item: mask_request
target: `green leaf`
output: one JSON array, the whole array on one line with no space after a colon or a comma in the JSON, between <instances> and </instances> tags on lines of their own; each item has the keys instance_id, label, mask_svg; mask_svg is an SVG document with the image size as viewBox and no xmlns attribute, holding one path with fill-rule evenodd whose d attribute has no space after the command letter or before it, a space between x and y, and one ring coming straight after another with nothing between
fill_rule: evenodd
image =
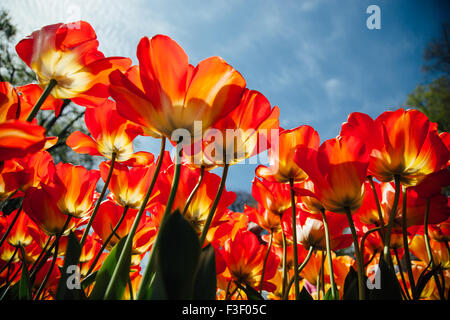
<instances>
[{"instance_id":1,"label":"green leaf","mask_svg":"<svg viewBox=\"0 0 450 320\"><path fill-rule=\"evenodd\" d=\"M167 295L165 287L160 272L156 272L152 281L150 285L150 289L148 293L148 298L151 300L167 300Z\"/></svg>"},{"instance_id":2,"label":"green leaf","mask_svg":"<svg viewBox=\"0 0 450 320\"><path fill-rule=\"evenodd\" d=\"M103 264L99 270L95 279L95 284L91 294L90 293L89 299L98 300L105 299L105 294L110 282L113 273L120 257L122 250L125 250L126 258L127 263L119 271L119 276L116 282L112 284L113 288L112 292L113 296L109 299L121 299L126 288L128 280L131 263L131 247L127 248L123 248L127 237L123 237L114 247L108 255Z\"/></svg>"},{"instance_id":3,"label":"green leaf","mask_svg":"<svg viewBox=\"0 0 450 320\"><path fill-rule=\"evenodd\" d=\"M201 250L199 241L196 233L190 223L186 221L178 211L176 211L167 217L167 221L161 226L160 233L160 245L157 252L157 273L160 273L168 299L172 300L179 299L189 299L193 297L193 287Z\"/></svg>"},{"instance_id":4,"label":"green leaf","mask_svg":"<svg viewBox=\"0 0 450 320\"><path fill-rule=\"evenodd\" d=\"M299 294L299 299L297 300L314 300L307 290L305 289L307 288L303 287Z\"/></svg>"},{"instance_id":5,"label":"green leaf","mask_svg":"<svg viewBox=\"0 0 450 320\"><path fill-rule=\"evenodd\" d=\"M332 288L329 288L326 293L324 297L324 300L339 300L339 294L338 290L335 290L335 295L336 299L333 299L332 296Z\"/></svg>"},{"instance_id":6,"label":"green leaf","mask_svg":"<svg viewBox=\"0 0 450 320\"><path fill-rule=\"evenodd\" d=\"M376 287L370 290L368 295L365 295L371 300L402 300L401 289L397 278L394 271L391 270L383 259L380 259L379 266L375 276L375 281L380 281L378 288Z\"/></svg>"},{"instance_id":7,"label":"green leaf","mask_svg":"<svg viewBox=\"0 0 450 320\"><path fill-rule=\"evenodd\" d=\"M69 277L74 277L76 270L72 270L73 266L77 266L78 264L82 249L78 240L71 230L68 238L67 249L65 255L63 269L62 267L60 282L59 280L56 296L56 300L79 300L85 298L84 292L81 288L81 283L79 288L76 288L76 283L73 282L74 288L69 288L68 281Z\"/></svg>"},{"instance_id":8,"label":"green leaf","mask_svg":"<svg viewBox=\"0 0 450 320\"><path fill-rule=\"evenodd\" d=\"M197 274L195 281L194 292L194 299L199 300L216 300L217 280L216 271L215 256L215 252L214 248L210 245L206 246L208 247L203 248L200 257L198 269Z\"/></svg>"},{"instance_id":9,"label":"green leaf","mask_svg":"<svg viewBox=\"0 0 450 320\"><path fill-rule=\"evenodd\" d=\"M93 272L84 278L81 282L81 284L83 288L84 289L93 283L94 283L95 279L97 275L98 271L94 271L96 272Z\"/></svg>"},{"instance_id":10,"label":"green leaf","mask_svg":"<svg viewBox=\"0 0 450 320\"><path fill-rule=\"evenodd\" d=\"M343 300L358 300L358 275L356 271L351 267L349 267L349 272L348 272L344 282L344 289Z\"/></svg>"},{"instance_id":11,"label":"green leaf","mask_svg":"<svg viewBox=\"0 0 450 320\"><path fill-rule=\"evenodd\" d=\"M260 293L250 286L245 286L245 287L240 284L236 282L236 285L246 293L248 301L249 300L264 300L264 299Z\"/></svg>"},{"instance_id":12,"label":"green leaf","mask_svg":"<svg viewBox=\"0 0 450 320\"><path fill-rule=\"evenodd\" d=\"M19 286L18 299L21 300L31 300L31 283L28 272L28 268L25 260L23 260L22 265L21 280L20 278ZM21 245L20 248L21 252L22 250L22 257L25 257L25 253L24 249Z\"/></svg>"}]
</instances>

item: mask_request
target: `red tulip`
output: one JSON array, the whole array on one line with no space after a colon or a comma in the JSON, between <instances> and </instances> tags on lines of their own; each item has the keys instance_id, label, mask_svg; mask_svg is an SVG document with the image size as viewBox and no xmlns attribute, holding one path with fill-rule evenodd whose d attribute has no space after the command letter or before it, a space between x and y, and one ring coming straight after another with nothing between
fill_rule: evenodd
<instances>
[{"instance_id":1,"label":"red tulip","mask_svg":"<svg viewBox=\"0 0 450 320\"><path fill-rule=\"evenodd\" d=\"M41 87L46 87L53 78L57 83L51 92L53 97L61 99L70 99L76 103L85 106L94 107L103 102L109 97L108 88L109 83L108 76L110 72L117 69L126 70L131 64L131 60L127 58L117 57L106 58L98 49L99 44L94 30L87 22L79 21L72 24L56 24L43 27L17 43L16 50L19 56L36 74Z\"/></svg>"},{"instance_id":2,"label":"red tulip","mask_svg":"<svg viewBox=\"0 0 450 320\"><path fill-rule=\"evenodd\" d=\"M134 153L133 146L133 141L135 137L142 133L142 129L138 126L128 121L120 115L115 108L115 103L109 100L96 108L87 109L85 113L85 121L88 129L92 136L92 138L79 131L73 132L68 138L66 142L75 152L82 153L87 153L91 155L101 155L111 160L114 153L117 161L130 165L146 165L154 161L154 157L151 153L145 152L140 152Z\"/></svg>"},{"instance_id":3,"label":"red tulip","mask_svg":"<svg viewBox=\"0 0 450 320\"><path fill-rule=\"evenodd\" d=\"M342 127L341 136L353 136L362 139L366 144L370 155L369 174L373 175L379 180L385 182L392 181L396 175L404 186L412 186L418 184L427 175L439 170L448 163L449 152L437 132L437 127L435 123L431 123L425 115L419 111L399 109L395 111L386 111L375 120L362 113L352 113Z\"/></svg>"},{"instance_id":4,"label":"red tulip","mask_svg":"<svg viewBox=\"0 0 450 320\"><path fill-rule=\"evenodd\" d=\"M207 129L238 106L246 84L242 76L222 59L218 57L213 57L203 60L195 67L189 64L187 55L179 45L167 36L157 35L150 39L146 37L142 38L138 46L137 53L139 61L139 70L133 68L124 74L119 71L114 72L110 75L111 85L110 90L112 97L118 102L118 111L126 118L145 127L156 136L165 136L170 139L173 131L182 128L187 130L194 136L194 121L201 121L200 126L202 130Z\"/></svg>"}]
</instances>

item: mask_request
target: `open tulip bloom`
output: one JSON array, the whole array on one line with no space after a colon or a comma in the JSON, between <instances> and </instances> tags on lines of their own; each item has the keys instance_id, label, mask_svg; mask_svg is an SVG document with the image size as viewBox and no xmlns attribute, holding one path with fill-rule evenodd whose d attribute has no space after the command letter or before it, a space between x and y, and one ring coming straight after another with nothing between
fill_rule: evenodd
<instances>
[{"instance_id":1,"label":"open tulip bloom","mask_svg":"<svg viewBox=\"0 0 450 320\"><path fill-rule=\"evenodd\" d=\"M318 132L310 126L300 124L293 129L280 128L280 108L272 105L263 93L249 88L242 74L219 56L207 57L194 66L181 46L167 35L143 36L137 45L137 65L132 66L130 57L104 57L92 26L83 20L74 23L49 25L33 32L16 45L17 54L36 75L36 82L16 87L7 82L0 82L0 226L0 299L58 300L63 299L199 299L203 300L384 299L411 300L429 299L448 300L450 284L449 242L450 238L450 213L448 196L443 191L450 185L449 156L450 136L417 109L386 111L374 119L361 112L352 112L336 137L321 142ZM50 110L57 118L68 99L85 108L84 119L87 131L71 130L64 143L75 152L100 159L94 162L94 168L54 161L51 151L58 138L49 136L36 114L42 110ZM235 165L253 161L258 156L267 156L268 161L258 163L252 183L251 200L242 208L232 207L238 195L226 187L228 173ZM160 155L135 149L134 141L141 136L160 140ZM69 274L75 270L79 286L69 287ZM173 160L168 147L172 144L177 149Z\"/></svg>"}]
</instances>

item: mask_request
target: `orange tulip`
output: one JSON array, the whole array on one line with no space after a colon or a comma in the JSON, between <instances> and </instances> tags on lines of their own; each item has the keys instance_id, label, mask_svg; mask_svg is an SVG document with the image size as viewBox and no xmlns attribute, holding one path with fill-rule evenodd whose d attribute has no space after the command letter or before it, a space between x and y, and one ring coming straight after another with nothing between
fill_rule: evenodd
<instances>
[{"instance_id":1,"label":"orange tulip","mask_svg":"<svg viewBox=\"0 0 450 320\"><path fill-rule=\"evenodd\" d=\"M45 137L45 129L35 123L30 123L23 121L26 116L26 112L22 112L22 107L26 109L27 104L25 99L18 92L13 86L6 82L0 82L0 162L16 158L21 158L27 155L49 147L55 143L57 139Z\"/></svg>"},{"instance_id":2,"label":"orange tulip","mask_svg":"<svg viewBox=\"0 0 450 320\"><path fill-rule=\"evenodd\" d=\"M97 182L100 177L100 174L98 170L88 170L81 166L77 166L70 164L57 163L56 167L55 176L49 185L42 184L42 187L53 194L53 198L59 208L64 214L79 218L83 218L89 214L94 202L94 194Z\"/></svg>"},{"instance_id":3,"label":"orange tulip","mask_svg":"<svg viewBox=\"0 0 450 320\"><path fill-rule=\"evenodd\" d=\"M450 269L450 259L449 252L445 243L437 241L430 239L430 245L432 253L433 259L435 265L441 265L442 268L446 269ZM427 264L430 262L427 252L425 243L425 239L423 235L415 235L412 239L409 248L412 253L419 259Z\"/></svg>"},{"instance_id":4,"label":"orange tulip","mask_svg":"<svg viewBox=\"0 0 450 320\"><path fill-rule=\"evenodd\" d=\"M97 215L92 224L92 226L95 232L100 238L103 244L110 235L112 231L116 226L124 212L124 208L117 205L109 199L101 203ZM150 216L143 216L138 226L137 231L133 239L133 249L132 254L137 255L146 252L151 245L156 234L156 227L150 220ZM106 248L110 251L119 240L117 236L121 238L128 235L138 210L128 209L122 222L116 232L117 237L113 235Z\"/></svg>"},{"instance_id":5,"label":"orange tulip","mask_svg":"<svg viewBox=\"0 0 450 320\"><path fill-rule=\"evenodd\" d=\"M111 85L110 90L112 97L118 102L118 111L126 118L145 127L156 136L165 136L169 138L174 130L182 128L187 130L194 136L194 121L201 121L200 129L205 130L229 113L238 106L246 84L242 76L222 59L218 57L213 57L203 60L195 67L189 64L188 57L182 48L169 37L162 35L157 35L150 39L146 37L142 38L138 46L137 55L139 62L139 71L133 68L124 74L119 71L111 73L110 77Z\"/></svg>"},{"instance_id":6,"label":"orange tulip","mask_svg":"<svg viewBox=\"0 0 450 320\"><path fill-rule=\"evenodd\" d=\"M47 183L52 175L54 174L55 166L51 155L45 151L40 151L21 158L5 161L3 170L0 174L0 200L4 200L10 196L16 197L23 196L23 192L32 186L37 187L41 183Z\"/></svg>"},{"instance_id":7,"label":"orange tulip","mask_svg":"<svg viewBox=\"0 0 450 320\"><path fill-rule=\"evenodd\" d=\"M45 129L38 125L26 122L15 120L11 120L0 124L0 161L4 161L16 158L21 158L29 154L45 149L49 138L45 138Z\"/></svg>"},{"instance_id":8,"label":"orange tulip","mask_svg":"<svg viewBox=\"0 0 450 320\"><path fill-rule=\"evenodd\" d=\"M224 246L220 251L221 254L226 263L228 269L233 280L252 287L255 288L259 288L265 255L267 250L265 246L260 245L256 236L252 232L240 230L236 235L235 240L230 239L226 241ZM264 275L264 288L268 287L274 289L272 285L266 282L274 277L279 263L278 257L272 252L270 251Z\"/></svg>"},{"instance_id":9,"label":"orange tulip","mask_svg":"<svg viewBox=\"0 0 450 320\"><path fill-rule=\"evenodd\" d=\"M322 216L317 214L311 214L297 208L297 243L308 249L312 246L316 250L326 250L325 233ZM343 215L330 212L326 212L327 221L329 226L330 244L330 250L337 250L349 247L352 242L351 234L343 234L344 229L348 227L348 222L345 216ZM284 215L282 221L282 227L284 232L289 239L292 240L292 215Z\"/></svg>"},{"instance_id":10,"label":"orange tulip","mask_svg":"<svg viewBox=\"0 0 450 320\"><path fill-rule=\"evenodd\" d=\"M138 209L140 208L145 194L150 184L155 171L155 165L153 162L150 166L144 167L133 167L129 169L128 167L117 162L114 167L109 185L109 188L113 195L113 200L123 207L127 206L133 209ZM100 170L103 181L106 181L111 166L105 162L100 163ZM153 199L158 196L160 192L158 188L154 188L151 196L147 205L150 205Z\"/></svg>"},{"instance_id":11,"label":"orange tulip","mask_svg":"<svg viewBox=\"0 0 450 320\"><path fill-rule=\"evenodd\" d=\"M285 183L292 179L296 182L300 182L305 180L309 177L302 168L302 163L293 160L297 149L301 152L306 148L307 149L317 150L320 143L320 139L318 134L312 127L304 125L291 130L283 130L279 136L278 151L275 145L269 149L269 157L270 165L269 167L261 166L257 167L256 172L257 176L271 181Z\"/></svg>"},{"instance_id":12,"label":"orange tulip","mask_svg":"<svg viewBox=\"0 0 450 320\"><path fill-rule=\"evenodd\" d=\"M344 213L349 209L353 212L361 206L364 196L364 182L366 178L367 168L369 160L365 145L359 140L353 137L342 136L325 141L317 151L314 149L297 149L295 156L295 162L305 170L314 184L314 192L315 196L329 212Z\"/></svg>"},{"instance_id":13,"label":"orange tulip","mask_svg":"<svg viewBox=\"0 0 450 320\"><path fill-rule=\"evenodd\" d=\"M231 112L224 118L216 123L211 131L214 137L215 130L219 130L223 139L217 139L209 143L214 145L215 150L222 162L232 165L244 160L264 151L268 148L274 128L278 135L279 123L279 111L278 107L271 108L269 101L260 93L256 91L246 89L243 95L239 106ZM212 141L207 135L203 139L208 141ZM225 154L225 159L222 158Z\"/></svg>"},{"instance_id":14,"label":"orange tulip","mask_svg":"<svg viewBox=\"0 0 450 320\"><path fill-rule=\"evenodd\" d=\"M252 194L253 196L260 206L274 214L275 214L281 217L291 206L291 201L290 196L289 185L277 183L278 182L271 182L267 180L259 180L258 178L254 178L252 186Z\"/></svg>"},{"instance_id":15,"label":"orange tulip","mask_svg":"<svg viewBox=\"0 0 450 320\"><path fill-rule=\"evenodd\" d=\"M420 197L414 188L407 188L407 227L423 225L425 216L427 200ZM438 194L430 199L429 216L427 221L431 224L437 224L448 219L450 215L449 200L444 195ZM381 190L383 194L381 202L383 212L388 217L392 214L392 204L395 193L394 183L383 183L381 186ZM402 219L402 212L403 208L399 206L395 214L394 226L400 228ZM404 198L402 193L400 196L400 202Z\"/></svg>"},{"instance_id":16,"label":"orange tulip","mask_svg":"<svg viewBox=\"0 0 450 320\"><path fill-rule=\"evenodd\" d=\"M17 43L16 50L19 56L36 74L40 86L44 88L53 80L57 83L50 93L53 97L61 99L69 99L78 104L85 106L94 107L107 99L109 95L108 90L108 74L115 69L126 70L132 64L129 58L115 57L105 58L103 54L97 49L99 44L94 30L87 22L79 21L72 24L56 24L43 27Z\"/></svg>"},{"instance_id":17,"label":"orange tulip","mask_svg":"<svg viewBox=\"0 0 450 320\"><path fill-rule=\"evenodd\" d=\"M68 138L66 142L68 146L78 153L87 153L91 155L98 155L111 159L114 153L118 162L124 162L128 165L146 165L154 161L154 157L151 153L145 152L140 152L134 153L133 146L133 141L136 136L142 133L142 129L138 126L128 121L120 115L115 108L115 103L108 99L106 102L96 108L87 109L85 113L85 121L88 129L92 136L92 138L79 131L73 132Z\"/></svg>"},{"instance_id":18,"label":"orange tulip","mask_svg":"<svg viewBox=\"0 0 450 320\"><path fill-rule=\"evenodd\" d=\"M362 113L352 113L342 126L341 135L358 137L366 143L370 155L369 174L373 175L379 180L385 182L393 181L395 175L399 177L401 183L406 186L412 186L418 184L426 175L439 170L446 165L449 158L449 151L437 133L437 125L429 121L427 117L419 111L399 109L395 111L386 111L375 120Z\"/></svg>"},{"instance_id":19,"label":"orange tulip","mask_svg":"<svg viewBox=\"0 0 450 320\"><path fill-rule=\"evenodd\" d=\"M7 242L11 245L15 247L21 246L25 247L31 244L34 240L30 232L30 228L38 228L34 223L24 212L20 212L16 222L14 224L7 238ZM9 225L12 223L13 218L17 213L17 209L11 213L11 214L7 216L7 221Z\"/></svg>"},{"instance_id":20,"label":"orange tulip","mask_svg":"<svg viewBox=\"0 0 450 320\"><path fill-rule=\"evenodd\" d=\"M215 198L220 182L220 177L213 173L206 171L204 174L203 181L186 211L184 216L192 225L195 231L200 235L205 224ZM180 181L173 205L172 211L178 210L183 213L188 198L195 186L199 178L200 170L191 168L185 165L181 165ZM208 230L208 234L212 235L216 226L223 221L222 219L226 212L226 208L234 202L236 198L236 193L224 190L220 199L214 216L211 225L211 229ZM174 164L166 170L166 174L167 180L165 184L161 184L161 194L168 195L171 181L173 176L174 168ZM161 199L162 203L166 203L166 199ZM208 239L211 239L209 235Z\"/></svg>"}]
</instances>

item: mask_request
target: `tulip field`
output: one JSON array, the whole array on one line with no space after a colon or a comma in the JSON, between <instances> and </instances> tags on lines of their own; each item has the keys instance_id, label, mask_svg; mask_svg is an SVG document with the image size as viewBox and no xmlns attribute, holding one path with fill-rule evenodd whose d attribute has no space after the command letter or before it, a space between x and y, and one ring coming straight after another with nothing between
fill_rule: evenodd
<instances>
[{"instance_id":1,"label":"tulip field","mask_svg":"<svg viewBox=\"0 0 450 320\"><path fill-rule=\"evenodd\" d=\"M448 192L450 181L450 136L419 110L403 108L385 111L374 118L357 110L349 115L334 138L323 141L316 130L299 119L296 128L281 128L279 107L273 106L261 92L248 88L244 76L220 56L206 57L194 66L181 46L169 36L160 34L141 38L136 49L136 66L129 57L107 57L100 51L96 33L87 21L43 26L15 44L16 55L36 74L36 81L21 87L0 81L0 208L13 208L0 214L0 300L393 300L448 300L450 295L450 214ZM42 111L51 112L57 118L67 101L83 107L87 133L69 128L70 134L64 143L76 153L100 159L93 168L56 161L48 151L59 142L57 137L52 137L36 116ZM236 193L226 189L227 174L238 164L264 154L269 161L259 164L254 172L251 193L256 205L246 205L240 213L229 209L236 200ZM140 135L159 142L159 154L136 150L133 144Z\"/></svg>"}]
</instances>

